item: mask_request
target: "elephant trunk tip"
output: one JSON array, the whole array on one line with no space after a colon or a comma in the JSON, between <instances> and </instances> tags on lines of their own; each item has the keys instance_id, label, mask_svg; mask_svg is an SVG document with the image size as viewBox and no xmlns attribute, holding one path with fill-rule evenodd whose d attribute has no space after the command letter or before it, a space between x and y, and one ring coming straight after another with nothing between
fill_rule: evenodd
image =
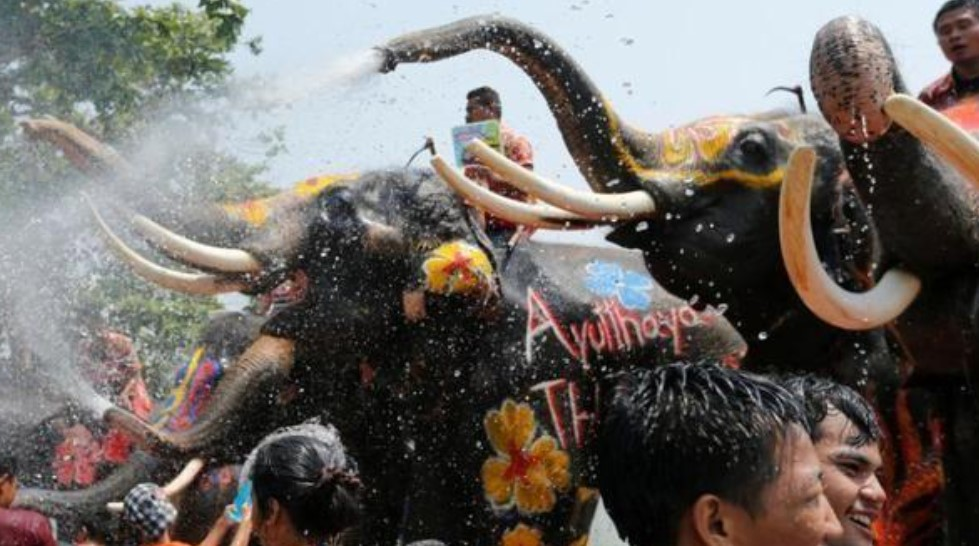
<instances>
[{"instance_id":1,"label":"elephant trunk tip","mask_svg":"<svg viewBox=\"0 0 979 546\"><path fill-rule=\"evenodd\" d=\"M379 46L374 48L373 47L375 53L379 56L381 61L378 68L378 73L385 74L394 71L399 63L394 51L390 47L384 46Z\"/></svg>"}]
</instances>

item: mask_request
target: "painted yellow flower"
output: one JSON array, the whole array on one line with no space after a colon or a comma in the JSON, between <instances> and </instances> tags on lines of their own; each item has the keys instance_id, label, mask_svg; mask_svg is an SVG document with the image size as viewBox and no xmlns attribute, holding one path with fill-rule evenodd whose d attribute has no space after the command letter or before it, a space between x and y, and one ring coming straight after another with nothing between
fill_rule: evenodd
<instances>
[{"instance_id":1,"label":"painted yellow flower","mask_svg":"<svg viewBox=\"0 0 979 546\"><path fill-rule=\"evenodd\" d=\"M291 190L293 193L301 197L314 197L327 188L339 182L347 182L355 179L360 175L356 173L348 174L324 175L310 178L295 184Z\"/></svg>"},{"instance_id":2,"label":"painted yellow flower","mask_svg":"<svg viewBox=\"0 0 979 546\"><path fill-rule=\"evenodd\" d=\"M542 546L541 531L535 528L529 527L521 523L514 528L506 532L503 536L501 542L501 546Z\"/></svg>"},{"instance_id":3,"label":"painted yellow flower","mask_svg":"<svg viewBox=\"0 0 979 546\"><path fill-rule=\"evenodd\" d=\"M530 405L507 399L499 410L490 410L484 419L484 426L491 444L497 455L484 462L481 473L484 491L488 499L497 507L506 507L515 504L520 511L526 513L541 513L550 511L556 503L556 491L566 491L570 484L569 455L559 448L554 438L546 435L536 438L537 423Z\"/></svg>"},{"instance_id":4,"label":"painted yellow flower","mask_svg":"<svg viewBox=\"0 0 979 546\"><path fill-rule=\"evenodd\" d=\"M483 291L489 287L493 272L492 266L484 251L461 240L443 244L431 251L422 266L426 281L426 289L433 293L444 294L464 294Z\"/></svg>"}]
</instances>

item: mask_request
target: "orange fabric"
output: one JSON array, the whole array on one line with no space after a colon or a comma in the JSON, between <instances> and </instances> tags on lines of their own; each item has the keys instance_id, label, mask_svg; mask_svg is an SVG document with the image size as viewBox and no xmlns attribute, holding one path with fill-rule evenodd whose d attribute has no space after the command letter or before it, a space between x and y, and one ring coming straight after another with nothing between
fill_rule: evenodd
<instances>
[{"instance_id":1,"label":"orange fabric","mask_svg":"<svg viewBox=\"0 0 979 546\"><path fill-rule=\"evenodd\" d=\"M528 169L533 169L533 149L528 139L514 131L508 126L501 124L501 139L505 156L512 161ZM470 165L465 167L465 173L468 178L482 183L493 192L511 199L524 202L528 201L529 196L516 188L481 165ZM517 225L487 213L486 218L486 230L515 230Z\"/></svg>"}]
</instances>

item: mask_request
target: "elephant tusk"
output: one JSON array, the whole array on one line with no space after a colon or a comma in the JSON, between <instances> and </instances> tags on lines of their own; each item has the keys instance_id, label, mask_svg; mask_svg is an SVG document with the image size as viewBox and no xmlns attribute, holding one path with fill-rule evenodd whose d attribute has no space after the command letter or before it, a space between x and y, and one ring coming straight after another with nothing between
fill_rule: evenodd
<instances>
[{"instance_id":1,"label":"elephant tusk","mask_svg":"<svg viewBox=\"0 0 979 546\"><path fill-rule=\"evenodd\" d=\"M884 110L886 114L955 167L972 185L974 189L979 189L979 143L967 132L943 115L911 96L900 94L893 94L884 102Z\"/></svg>"},{"instance_id":2,"label":"elephant tusk","mask_svg":"<svg viewBox=\"0 0 979 546\"><path fill-rule=\"evenodd\" d=\"M798 148L791 154L781 191L779 213L779 235L783 259L792 284L807 307L821 319L838 327L850 330L865 330L875 328L894 320L913 302L921 287L921 281L912 274L899 269L889 270L875 287L864 293L853 293L839 287L823 268L813 239L810 216L810 194L816 156L812 148Z\"/></svg>"},{"instance_id":3,"label":"elephant tusk","mask_svg":"<svg viewBox=\"0 0 979 546\"><path fill-rule=\"evenodd\" d=\"M598 219L611 218L640 219L656 215L656 204L652 197L642 190L616 194L605 194L575 190L550 181L510 160L478 139L470 142L466 148L515 187L552 205L586 217Z\"/></svg>"},{"instance_id":4,"label":"elephant tusk","mask_svg":"<svg viewBox=\"0 0 979 546\"><path fill-rule=\"evenodd\" d=\"M214 275L188 273L172 270L158 265L146 259L130 248L116 235L110 229L92 203L88 201L89 206L109 245L133 270L136 274L153 283L170 290L192 295L213 295L232 292L240 292L247 288L247 284L239 281L228 281Z\"/></svg>"},{"instance_id":5,"label":"elephant tusk","mask_svg":"<svg viewBox=\"0 0 979 546\"><path fill-rule=\"evenodd\" d=\"M47 141L61 150L65 156L75 167L84 172L91 173L96 165L101 165L108 168L112 173L118 175L133 172L132 166L114 150L76 127L70 124L54 119L29 119L19 123L25 132L32 138Z\"/></svg>"},{"instance_id":6,"label":"elephant tusk","mask_svg":"<svg viewBox=\"0 0 979 546\"><path fill-rule=\"evenodd\" d=\"M542 229L564 230L580 228L588 228L603 222L585 218L570 212L543 205L528 204L503 197L466 178L462 173L448 165L440 156L436 155L431 160L431 164L440 177L456 191L475 206L514 223Z\"/></svg>"},{"instance_id":7,"label":"elephant tusk","mask_svg":"<svg viewBox=\"0 0 979 546\"><path fill-rule=\"evenodd\" d=\"M188 462L177 476L161 488L166 496L171 498L183 492L196 478L204 467L204 460L200 458L193 458Z\"/></svg>"},{"instance_id":8,"label":"elephant tusk","mask_svg":"<svg viewBox=\"0 0 979 546\"><path fill-rule=\"evenodd\" d=\"M133 227L149 242L174 259L196 267L232 274L253 273L259 273L262 269L262 264L250 254L243 250L209 246L192 240L170 231L145 216L136 214L132 218Z\"/></svg>"}]
</instances>

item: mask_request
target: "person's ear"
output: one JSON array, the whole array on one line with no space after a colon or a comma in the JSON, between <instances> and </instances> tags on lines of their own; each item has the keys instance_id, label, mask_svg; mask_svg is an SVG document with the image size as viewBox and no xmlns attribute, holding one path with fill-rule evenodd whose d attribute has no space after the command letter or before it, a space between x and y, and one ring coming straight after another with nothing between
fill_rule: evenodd
<instances>
[{"instance_id":1,"label":"person's ear","mask_svg":"<svg viewBox=\"0 0 979 546\"><path fill-rule=\"evenodd\" d=\"M705 494L698 498L691 507L690 514L692 530L697 538L697 543L713 546L727 546L734 543L734 535L733 530L736 526L734 519L733 506L715 495Z\"/></svg>"}]
</instances>

